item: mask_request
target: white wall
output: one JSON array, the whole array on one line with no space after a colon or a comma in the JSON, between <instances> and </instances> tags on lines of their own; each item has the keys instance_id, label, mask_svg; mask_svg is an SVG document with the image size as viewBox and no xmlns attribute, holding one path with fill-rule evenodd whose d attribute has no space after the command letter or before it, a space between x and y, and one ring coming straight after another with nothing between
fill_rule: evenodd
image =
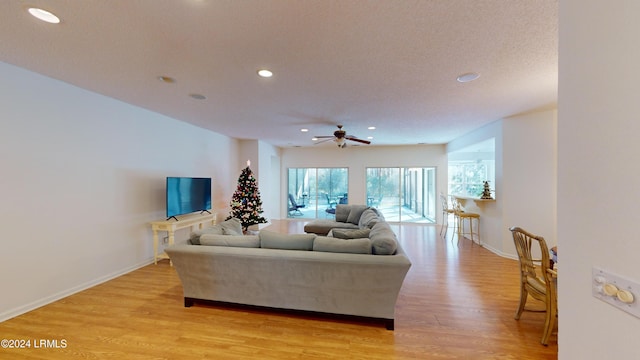
<instances>
[{"instance_id":1,"label":"white wall","mask_svg":"<svg viewBox=\"0 0 640 360\"><path fill-rule=\"evenodd\" d=\"M287 169L297 167L349 167L349 202L355 204L366 204L366 167L436 167L436 182L437 186L436 193L441 191L446 193L447 183L447 159L444 145L387 146L354 146L341 149L328 144L325 146L319 145L315 147L303 148L288 148L282 149L281 158L281 184L280 191L281 195L280 212L282 218L286 218L287 210L287 200L285 196L287 192ZM438 204L437 213L439 223L441 223L441 211L440 204Z\"/></svg>"},{"instance_id":2,"label":"white wall","mask_svg":"<svg viewBox=\"0 0 640 360\"><path fill-rule=\"evenodd\" d=\"M0 321L6 319L146 264L152 261L152 235L148 222L165 218L165 176L200 176L213 178L213 204L215 209L225 208L235 185L231 171L237 161L237 141L215 133L44 77L0 62L0 167L2 171L0 178L0 218L2 222L2 255L0 259L0 281L3 285L0 300Z\"/></svg>"},{"instance_id":3,"label":"white wall","mask_svg":"<svg viewBox=\"0 0 640 360\"><path fill-rule=\"evenodd\" d=\"M477 204L468 200L464 209L481 214L481 235L484 246L496 254L516 259L516 255L511 234L508 229L512 226L518 226L545 237L551 245L556 244L557 232L556 210L557 204L557 111L553 109L518 115L493 122L447 144L447 151L452 152L495 137L496 174L495 179L495 202L483 202Z\"/></svg>"},{"instance_id":4,"label":"white wall","mask_svg":"<svg viewBox=\"0 0 640 360\"><path fill-rule=\"evenodd\" d=\"M280 149L274 146L258 140L240 140L240 151L241 164L238 165L237 178L246 166L246 160L250 160L252 173L256 179L263 205L263 215L269 222L280 217L279 212L279 208L280 202L279 198L280 180ZM269 225L267 224L260 224L250 229L255 229Z\"/></svg>"},{"instance_id":5,"label":"white wall","mask_svg":"<svg viewBox=\"0 0 640 360\"><path fill-rule=\"evenodd\" d=\"M640 358L640 347L637 343L640 332L640 320L591 296L591 268L597 266L640 283L638 216L640 169L638 135L640 131L640 96L638 64L640 64L640 49L638 45L640 1L567 0L559 2L560 18L558 137L559 141L558 180L559 309L559 359Z\"/></svg>"},{"instance_id":6,"label":"white wall","mask_svg":"<svg viewBox=\"0 0 640 360\"><path fill-rule=\"evenodd\" d=\"M501 183L504 196L502 204L503 222L504 226L501 230L504 252L515 256L515 248L511 232L507 230L514 225L544 237L549 247L557 244L557 109L515 116L504 120L503 124L502 179Z\"/></svg>"}]
</instances>

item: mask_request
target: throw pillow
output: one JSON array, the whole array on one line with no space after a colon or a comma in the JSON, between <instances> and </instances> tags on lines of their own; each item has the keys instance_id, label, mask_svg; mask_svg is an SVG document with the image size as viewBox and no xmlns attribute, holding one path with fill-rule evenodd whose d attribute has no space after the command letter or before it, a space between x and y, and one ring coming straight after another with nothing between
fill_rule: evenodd
<instances>
[{"instance_id":1,"label":"throw pillow","mask_svg":"<svg viewBox=\"0 0 640 360\"><path fill-rule=\"evenodd\" d=\"M259 232L260 243L262 248L296 250L307 250L309 251L313 249L313 243L316 236L315 234L284 234L263 230Z\"/></svg>"},{"instance_id":2,"label":"throw pillow","mask_svg":"<svg viewBox=\"0 0 640 360\"><path fill-rule=\"evenodd\" d=\"M351 209L348 216L347 221L348 222L353 224L358 225L360 218L362 214L368 207L365 205L351 205Z\"/></svg>"},{"instance_id":3,"label":"throw pillow","mask_svg":"<svg viewBox=\"0 0 640 360\"><path fill-rule=\"evenodd\" d=\"M242 225L239 219L235 218L231 218L231 219L225 221L220 224L223 230L223 234L226 235L243 235L242 229Z\"/></svg>"},{"instance_id":4,"label":"throw pillow","mask_svg":"<svg viewBox=\"0 0 640 360\"><path fill-rule=\"evenodd\" d=\"M196 230L192 231L190 235L190 239L189 240L191 244L195 245L199 245L200 243L200 237L204 234L216 234L221 235L223 234L223 230L221 226L219 225L215 225L210 227Z\"/></svg>"},{"instance_id":5,"label":"throw pillow","mask_svg":"<svg viewBox=\"0 0 640 360\"><path fill-rule=\"evenodd\" d=\"M246 236L240 235L225 235L209 234L205 234L200 237L200 244L208 246L222 246L233 247L256 248L260 248L260 241L258 235L250 235Z\"/></svg>"},{"instance_id":6,"label":"throw pillow","mask_svg":"<svg viewBox=\"0 0 640 360\"><path fill-rule=\"evenodd\" d=\"M371 243L368 238L364 238L348 240L319 236L315 240L313 246L314 251L326 252L341 253L364 254L372 254L372 249Z\"/></svg>"},{"instance_id":7,"label":"throw pillow","mask_svg":"<svg viewBox=\"0 0 640 360\"><path fill-rule=\"evenodd\" d=\"M357 230L343 229L336 228L332 230L333 237L341 239L352 239L367 238L369 237L370 229L366 228L367 229L359 229Z\"/></svg>"}]
</instances>

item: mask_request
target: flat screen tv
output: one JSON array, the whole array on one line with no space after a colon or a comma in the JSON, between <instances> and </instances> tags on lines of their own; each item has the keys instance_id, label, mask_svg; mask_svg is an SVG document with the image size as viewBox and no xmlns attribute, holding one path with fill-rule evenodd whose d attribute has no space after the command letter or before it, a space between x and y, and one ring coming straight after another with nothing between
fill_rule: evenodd
<instances>
[{"instance_id":1,"label":"flat screen tv","mask_svg":"<svg viewBox=\"0 0 640 360\"><path fill-rule=\"evenodd\" d=\"M177 220L176 216L200 211L201 212L207 211L211 209L211 178L174 177L166 177L166 213L167 219L173 218Z\"/></svg>"}]
</instances>

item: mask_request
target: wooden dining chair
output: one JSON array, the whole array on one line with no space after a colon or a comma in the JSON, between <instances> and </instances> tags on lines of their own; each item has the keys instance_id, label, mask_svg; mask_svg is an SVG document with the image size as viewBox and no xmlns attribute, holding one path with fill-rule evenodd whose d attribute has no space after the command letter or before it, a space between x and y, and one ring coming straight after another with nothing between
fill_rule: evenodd
<instances>
[{"instance_id":1,"label":"wooden dining chair","mask_svg":"<svg viewBox=\"0 0 640 360\"><path fill-rule=\"evenodd\" d=\"M519 320L521 315L524 311L526 302L529 295L545 304L546 316L541 343L546 346L555 324L557 313L557 296L556 283L553 277L553 272L549 271L549 251L546 243L543 237L532 234L518 227L510 227L512 233L520 264L520 274L521 282L520 301L514 319ZM538 250L540 258L534 258L533 253L538 257Z\"/></svg>"}]
</instances>

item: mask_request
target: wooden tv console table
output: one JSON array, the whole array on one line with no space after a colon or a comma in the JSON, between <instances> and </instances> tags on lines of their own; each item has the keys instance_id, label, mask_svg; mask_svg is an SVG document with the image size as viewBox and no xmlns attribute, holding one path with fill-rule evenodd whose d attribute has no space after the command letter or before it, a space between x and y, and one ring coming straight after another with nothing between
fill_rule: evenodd
<instances>
[{"instance_id":1,"label":"wooden tv console table","mask_svg":"<svg viewBox=\"0 0 640 360\"><path fill-rule=\"evenodd\" d=\"M216 212L209 213L197 214L193 214L178 216L178 220L172 219L151 222L151 225L153 233L154 257L154 264L157 264L158 259L168 259L167 253L158 254L158 246L159 242L158 231L166 231L168 234L168 246L173 245L175 240L175 231L184 228L191 227L194 231L196 226L200 230L205 224L216 225Z\"/></svg>"}]
</instances>

